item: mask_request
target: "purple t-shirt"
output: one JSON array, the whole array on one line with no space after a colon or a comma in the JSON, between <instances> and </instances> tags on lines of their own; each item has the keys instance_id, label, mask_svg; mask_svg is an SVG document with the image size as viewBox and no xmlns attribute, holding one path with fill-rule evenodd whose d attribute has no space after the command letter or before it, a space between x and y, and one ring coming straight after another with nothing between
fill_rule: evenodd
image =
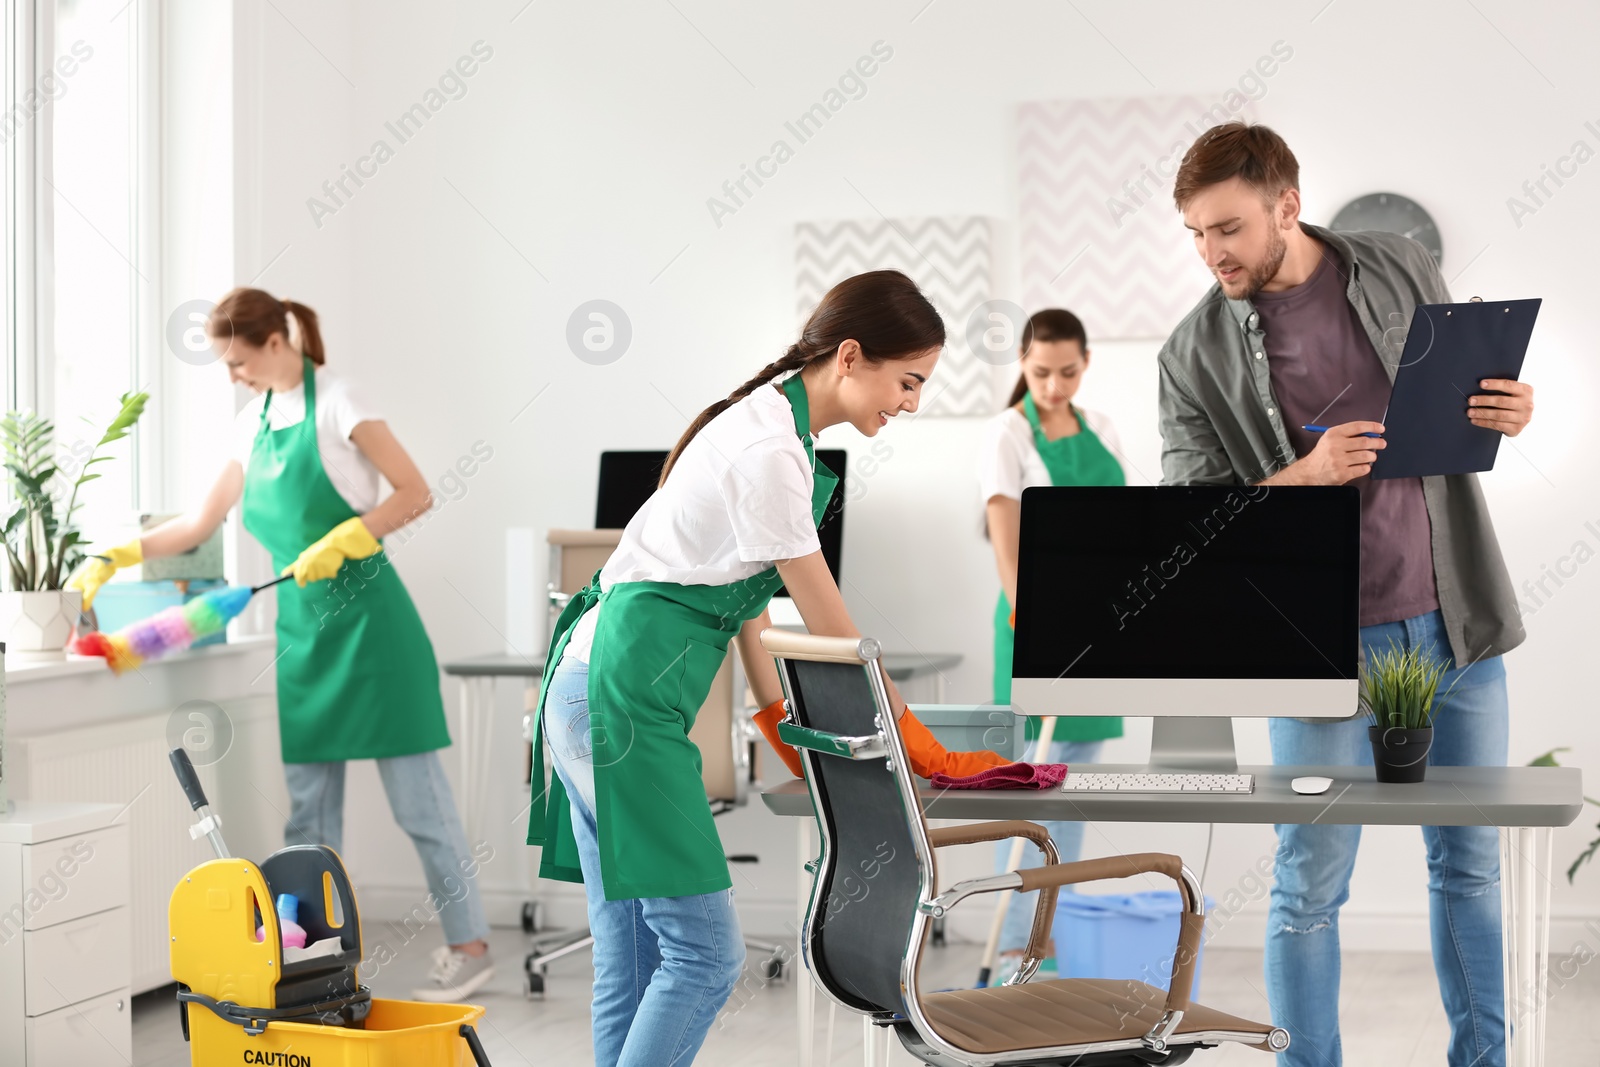
<instances>
[{"instance_id":1,"label":"purple t-shirt","mask_svg":"<svg viewBox=\"0 0 1600 1067\"><path fill-rule=\"evenodd\" d=\"M1259 293L1252 299L1263 328L1272 390L1296 453L1302 458L1313 450L1320 435L1300 429L1307 424L1330 426L1353 421L1383 421L1391 391L1390 380L1346 294L1347 270L1335 251L1323 244L1321 262L1307 281L1286 291ZM1419 478L1377 480L1363 477L1353 482L1361 491L1361 567L1359 620L1362 626L1395 621L1436 610L1439 605L1433 567L1431 524Z\"/></svg>"}]
</instances>

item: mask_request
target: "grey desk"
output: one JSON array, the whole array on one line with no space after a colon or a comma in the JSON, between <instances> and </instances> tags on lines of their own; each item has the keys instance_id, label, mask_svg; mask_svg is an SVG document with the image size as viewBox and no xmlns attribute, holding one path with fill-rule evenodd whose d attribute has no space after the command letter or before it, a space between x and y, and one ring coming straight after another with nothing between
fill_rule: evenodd
<instances>
[{"instance_id":1,"label":"grey desk","mask_svg":"<svg viewBox=\"0 0 1600 1067\"><path fill-rule=\"evenodd\" d=\"M463 826L468 841L481 841L488 798L488 786L492 773L494 698L494 681L501 677L524 678L525 706L532 711L544 669L544 655L526 657L508 653L494 653L443 663L443 673L460 679L459 731L455 739L461 762L460 803Z\"/></svg>"},{"instance_id":2,"label":"grey desk","mask_svg":"<svg viewBox=\"0 0 1600 1067\"><path fill-rule=\"evenodd\" d=\"M487 801L493 749L492 735L494 684L498 678L524 678L526 710L533 711L546 662L543 654L526 657L510 653L493 653L443 663L444 674L460 679L459 733L455 739L461 762L460 802L463 825L469 841L480 840ZM936 703L944 703L946 673L961 664L963 657L956 653L888 653L882 656L885 672L898 683L931 675L935 676Z\"/></svg>"},{"instance_id":3,"label":"grey desk","mask_svg":"<svg viewBox=\"0 0 1600 1067\"><path fill-rule=\"evenodd\" d=\"M1429 767L1426 782L1413 785L1377 784L1371 768L1242 766L1239 771L1255 775L1255 792L1244 795L1084 793L1013 791L937 791L924 786L921 796L926 817L968 820L1021 819L1060 821L1224 823L1307 823L1385 825L1477 825L1498 827L1500 834L1504 953L1509 1067L1542 1067L1544 1047L1552 829L1573 823L1583 808L1581 772L1577 768L1487 767ZM813 859L810 828L813 811L805 783L793 780L762 793L767 808L779 816L799 817L801 861ZM1299 796L1290 790L1290 779L1309 774L1330 776L1335 782L1322 796ZM810 1064L808 982L801 985L802 1064ZM1145 769L1134 765L1095 765L1080 770L1122 772ZM804 877L800 903L802 920L810 881Z\"/></svg>"}]
</instances>

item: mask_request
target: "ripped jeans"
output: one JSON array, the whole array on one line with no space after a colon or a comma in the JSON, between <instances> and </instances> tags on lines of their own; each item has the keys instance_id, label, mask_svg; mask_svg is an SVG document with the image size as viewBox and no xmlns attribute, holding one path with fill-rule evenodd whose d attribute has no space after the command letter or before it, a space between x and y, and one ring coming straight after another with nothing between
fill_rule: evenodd
<instances>
[{"instance_id":1,"label":"ripped jeans","mask_svg":"<svg viewBox=\"0 0 1600 1067\"><path fill-rule=\"evenodd\" d=\"M1264 966L1273 1022L1291 1032L1291 1049L1279 1056L1279 1067L1342 1067L1338 1009L1340 977L1339 910L1346 900L1361 833L1360 825L1278 825L1279 846L1268 919ZM1432 951L1442 999L1452 1032L1446 1056L1451 1067L1505 1067L1505 1025L1498 832L1493 826L1422 827L1428 870ZM1504 665L1498 657L1451 669L1439 688L1456 687L1442 710L1437 709L1430 764L1450 766L1504 766L1508 747L1508 703ZM1367 718L1322 724L1274 718L1269 727L1275 765L1372 765ZM1367 654L1388 649L1391 638L1402 648L1435 646L1438 656L1450 661L1450 646L1438 611L1393 623L1362 627L1360 637Z\"/></svg>"}]
</instances>

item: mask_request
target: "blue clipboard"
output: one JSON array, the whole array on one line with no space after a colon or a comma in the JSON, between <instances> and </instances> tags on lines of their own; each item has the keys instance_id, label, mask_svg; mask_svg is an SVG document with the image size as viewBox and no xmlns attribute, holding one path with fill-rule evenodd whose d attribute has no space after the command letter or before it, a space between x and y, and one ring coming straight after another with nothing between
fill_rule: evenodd
<instances>
[{"instance_id":1,"label":"blue clipboard","mask_svg":"<svg viewBox=\"0 0 1600 1067\"><path fill-rule=\"evenodd\" d=\"M1493 469L1502 432L1473 425L1467 416L1469 396L1485 393L1478 382L1490 378L1517 380L1542 300L1535 299L1418 305L1414 312L1384 418L1386 447L1379 451L1370 476L1375 480L1484 472Z\"/></svg>"}]
</instances>

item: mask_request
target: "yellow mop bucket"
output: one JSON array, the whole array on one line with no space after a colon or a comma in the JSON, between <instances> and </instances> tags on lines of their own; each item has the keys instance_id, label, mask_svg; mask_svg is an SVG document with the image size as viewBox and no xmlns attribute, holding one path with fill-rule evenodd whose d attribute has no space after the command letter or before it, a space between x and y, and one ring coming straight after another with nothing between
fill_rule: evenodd
<instances>
[{"instance_id":1,"label":"yellow mop bucket","mask_svg":"<svg viewBox=\"0 0 1600 1067\"><path fill-rule=\"evenodd\" d=\"M376 999L360 983L356 969L362 958L359 916L353 890L337 853L325 846L293 846L276 852L260 865L227 856L217 817L210 812L185 752L173 752L172 763L200 819L191 834L209 836L220 857L192 869L175 888L169 902L170 961L193 1065L229 1063L305 1067L489 1067L473 1024L485 1014L481 1006ZM299 902L298 922L306 931L306 949L284 948L275 901L279 894L293 894Z\"/></svg>"}]
</instances>

